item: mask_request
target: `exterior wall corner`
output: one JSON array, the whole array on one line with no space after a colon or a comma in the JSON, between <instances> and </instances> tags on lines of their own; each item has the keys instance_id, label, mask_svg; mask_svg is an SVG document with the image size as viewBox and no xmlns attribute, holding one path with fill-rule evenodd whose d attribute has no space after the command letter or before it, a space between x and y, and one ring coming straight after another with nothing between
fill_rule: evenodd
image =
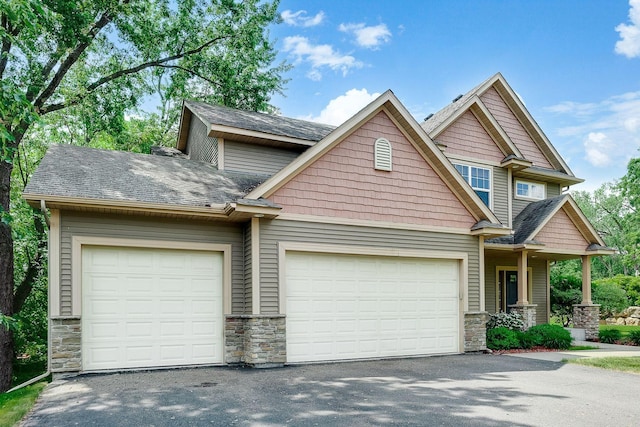
<instances>
[{"instance_id":1,"label":"exterior wall corner","mask_svg":"<svg viewBox=\"0 0 640 427\"><path fill-rule=\"evenodd\" d=\"M478 312L465 312L464 317L464 352L471 352L484 351L487 349L486 344L486 325L490 315L485 311L480 311Z\"/></svg>"}]
</instances>

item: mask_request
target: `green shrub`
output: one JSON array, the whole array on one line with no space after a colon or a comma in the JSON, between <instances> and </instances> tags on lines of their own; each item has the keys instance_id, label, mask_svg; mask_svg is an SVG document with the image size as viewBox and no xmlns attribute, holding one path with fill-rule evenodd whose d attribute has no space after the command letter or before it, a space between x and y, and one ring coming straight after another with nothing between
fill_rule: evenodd
<instances>
[{"instance_id":1,"label":"green shrub","mask_svg":"<svg viewBox=\"0 0 640 427\"><path fill-rule=\"evenodd\" d=\"M518 332L509 329L505 327L496 327L498 328L487 329L487 347L494 350L504 350L508 349L519 348L520 344L518 337Z\"/></svg>"},{"instance_id":2,"label":"green shrub","mask_svg":"<svg viewBox=\"0 0 640 427\"><path fill-rule=\"evenodd\" d=\"M542 324L531 327L527 332L537 344L551 349L566 349L570 347L572 342L571 334L560 325Z\"/></svg>"},{"instance_id":3,"label":"green shrub","mask_svg":"<svg viewBox=\"0 0 640 427\"><path fill-rule=\"evenodd\" d=\"M522 316L517 312L506 313L504 312L499 312L491 315L489 320L487 323L487 328L490 329L501 327L509 329L513 331L518 330L522 330L524 326L524 322Z\"/></svg>"},{"instance_id":4,"label":"green shrub","mask_svg":"<svg viewBox=\"0 0 640 427\"><path fill-rule=\"evenodd\" d=\"M616 329L600 329L599 334L598 339L599 337L600 342L607 343L615 343L615 342L620 340L622 335L620 330Z\"/></svg>"},{"instance_id":5,"label":"green shrub","mask_svg":"<svg viewBox=\"0 0 640 427\"><path fill-rule=\"evenodd\" d=\"M629 333L627 337L628 341L634 344L635 345L640 346L640 329L636 330L633 330Z\"/></svg>"},{"instance_id":6,"label":"green shrub","mask_svg":"<svg viewBox=\"0 0 640 427\"><path fill-rule=\"evenodd\" d=\"M604 282L600 284L592 286L592 296L594 304L600 304L600 315L601 319L605 319L613 316L613 315L622 311L629 306L625 290L615 283Z\"/></svg>"},{"instance_id":7,"label":"green shrub","mask_svg":"<svg viewBox=\"0 0 640 427\"><path fill-rule=\"evenodd\" d=\"M540 344L538 335L527 332L521 332L519 331L517 335L520 344L519 348L525 349L529 349L536 346L539 346Z\"/></svg>"}]
</instances>

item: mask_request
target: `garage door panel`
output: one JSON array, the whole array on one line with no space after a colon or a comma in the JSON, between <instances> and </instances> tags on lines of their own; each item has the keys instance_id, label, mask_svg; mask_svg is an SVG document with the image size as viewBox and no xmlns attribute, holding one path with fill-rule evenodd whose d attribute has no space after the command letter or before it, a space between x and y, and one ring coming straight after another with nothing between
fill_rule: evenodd
<instances>
[{"instance_id":1,"label":"garage door panel","mask_svg":"<svg viewBox=\"0 0 640 427\"><path fill-rule=\"evenodd\" d=\"M83 369L88 370L197 364L222 362L223 333L222 292L222 254L215 252L106 247L84 247L83 251L82 326ZM111 270L110 274L103 273L107 265ZM190 266L197 266L193 272Z\"/></svg>"},{"instance_id":2,"label":"garage door panel","mask_svg":"<svg viewBox=\"0 0 640 427\"><path fill-rule=\"evenodd\" d=\"M286 275L287 353L289 362L315 361L458 352L460 314L459 309L458 261L389 257L287 252L285 262Z\"/></svg>"}]
</instances>

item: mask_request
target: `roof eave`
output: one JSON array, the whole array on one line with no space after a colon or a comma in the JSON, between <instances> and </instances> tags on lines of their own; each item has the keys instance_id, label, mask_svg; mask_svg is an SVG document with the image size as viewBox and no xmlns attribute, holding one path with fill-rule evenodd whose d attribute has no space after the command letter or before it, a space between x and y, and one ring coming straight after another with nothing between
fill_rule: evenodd
<instances>
[{"instance_id":1,"label":"roof eave","mask_svg":"<svg viewBox=\"0 0 640 427\"><path fill-rule=\"evenodd\" d=\"M59 209L103 209L117 211L140 212L159 214L168 214L180 216L193 216L211 218L228 218L227 204L219 204L208 206L201 206L175 205L143 202L137 201L83 198L77 197L56 196L44 194L24 193L23 197L29 205L35 208L40 208L43 200L48 208Z\"/></svg>"},{"instance_id":2,"label":"roof eave","mask_svg":"<svg viewBox=\"0 0 640 427\"><path fill-rule=\"evenodd\" d=\"M552 182L564 186L569 186L581 183L585 181L584 179L575 177L575 176L564 174L553 171L547 171L537 168L526 167L521 169L514 170L514 177L517 177L533 179L541 179L548 182Z\"/></svg>"}]
</instances>

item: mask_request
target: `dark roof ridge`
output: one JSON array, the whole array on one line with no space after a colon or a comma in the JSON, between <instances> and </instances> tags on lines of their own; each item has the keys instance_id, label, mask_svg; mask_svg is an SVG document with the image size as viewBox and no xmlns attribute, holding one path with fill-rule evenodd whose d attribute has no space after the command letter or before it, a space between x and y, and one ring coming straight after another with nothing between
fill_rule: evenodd
<instances>
[{"instance_id":1,"label":"dark roof ridge","mask_svg":"<svg viewBox=\"0 0 640 427\"><path fill-rule=\"evenodd\" d=\"M335 126L299 119L261 112L247 111L219 105L215 105L195 100L185 100L184 105L202 120L210 125L216 125L227 126L257 132L317 142L322 139L334 130Z\"/></svg>"}]
</instances>

